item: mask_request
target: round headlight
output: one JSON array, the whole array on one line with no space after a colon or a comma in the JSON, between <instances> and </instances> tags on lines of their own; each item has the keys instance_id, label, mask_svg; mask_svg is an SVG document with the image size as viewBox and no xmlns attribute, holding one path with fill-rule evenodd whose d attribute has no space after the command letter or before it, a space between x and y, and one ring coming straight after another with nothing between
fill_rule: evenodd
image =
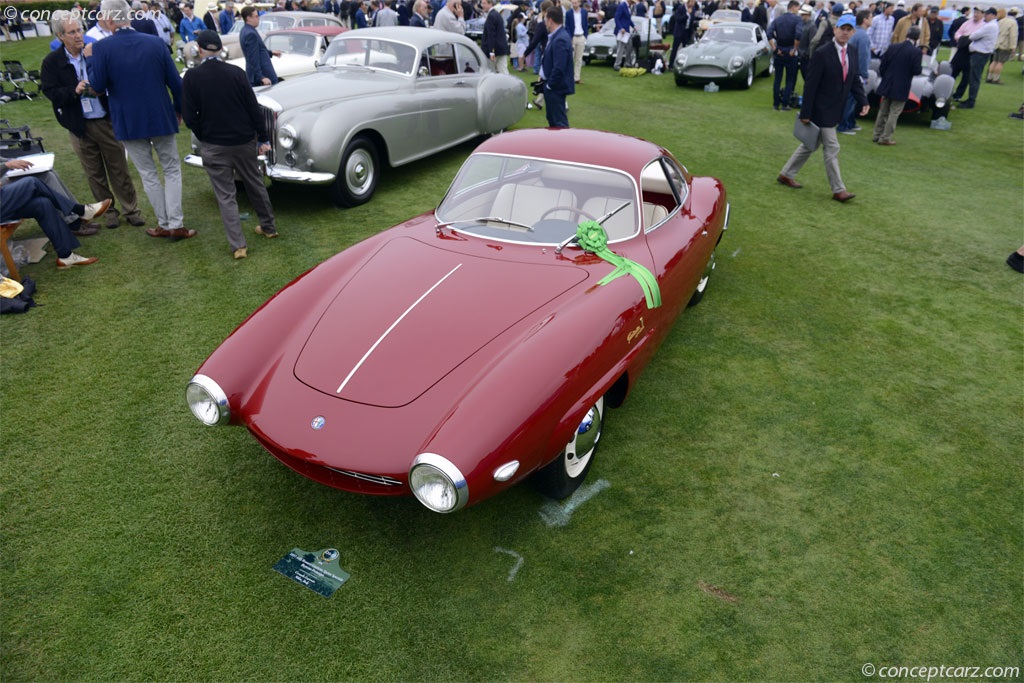
<instances>
[{"instance_id":1,"label":"round headlight","mask_svg":"<svg viewBox=\"0 0 1024 683\"><path fill-rule=\"evenodd\" d=\"M278 131L278 142L283 149L290 150L294 148L298 136L297 132L290 124L285 124L280 127Z\"/></svg>"},{"instance_id":2,"label":"round headlight","mask_svg":"<svg viewBox=\"0 0 1024 683\"><path fill-rule=\"evenodd\" d=\"M744 62L743 58L739 56L734 56L730 61L730 68L734 70L738 69L742 66Z\"/></svg>"},{"instance_id":3,"label":"round headlight","mask_svg":"<svg viewBox=\"0 0 1024 683\"><path fill-rule=\"evenodd\" d=\"M209 426L213 426L227 423L230 418L230 407L225 393L215 381L204 375L196 375L190 381L186 390L186 399L190 409L197 419Z\"/></svg>"},{"instance_id":4,"label":"round headlight","mask_svg":"<svg viewBox=\"0 0 1024 683\"><path fill-rule=\"evenodd\" d=\"M228 60L229 56L228 50L225 48L220 51L219 55L221 59Z\"/></svg>"},{"instance_id":5,"label":"round headlight","mask_svg":"<svg viewBox=\"0 0 1024 683\"><path fill-rule=\"evenodd\" d=\"M437 454L425 453L416 457L410 470L409 481L412 492L421 503L432 511L443 513L453 512L465 506L469 496L468 485L458 468L445 458Z\"/></svg>"},{"instance_id":6,"label":"round headlight","mask_svg":"<svg viewBox=\"0 0 1024 683\"><path fill-rule=\"evenodd\" d=\"M678 53L676 60L676 65L680 67L685 67L687 60L687 53Z\"/></svg>"}]
</instances>

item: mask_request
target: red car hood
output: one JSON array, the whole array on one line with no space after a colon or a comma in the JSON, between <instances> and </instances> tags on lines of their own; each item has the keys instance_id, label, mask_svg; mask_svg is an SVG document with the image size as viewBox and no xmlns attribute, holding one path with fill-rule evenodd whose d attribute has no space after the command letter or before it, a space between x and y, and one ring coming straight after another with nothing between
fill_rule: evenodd
<instances>
[{"instance_id":1,"label":"red car hood","mask_svg":"<svg viewBox=\"0 0 1024 683\"><path fill-rule=\"evenodd\" d=\"M299 381L330 396L375 406L396 407L410 403L492 339L540 307L587 278L587 271L573 266L524 263L472 256L437 248L407 236L389 241L340 286L340 290L314 325L296 361L294 371Z\"/></svg>"}]
</instances>

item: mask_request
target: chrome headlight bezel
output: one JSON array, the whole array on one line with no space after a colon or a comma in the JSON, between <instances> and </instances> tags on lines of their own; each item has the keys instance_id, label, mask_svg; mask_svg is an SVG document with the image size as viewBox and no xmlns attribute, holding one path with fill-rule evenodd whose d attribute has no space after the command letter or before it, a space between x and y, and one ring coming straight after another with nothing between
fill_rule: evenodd
<instances>
[{"instance_id":1,"label":"chrome headlight bezel","mask_svg":"<svg viewBox=\"0 0 1024 683\"><path fill-rule=\"evenodd\" d=\"M193 415L202 423L209 426L215 426L227 424L230 420L231 410L226 394L212 378L198 373L189 382L186 388L186 401Z\"/></svg>"},{"instance_id":2,"label":"chrome headlight bezel","mask_svg":"<svg viewBox=\"0 0 1024 683\"><path fill-rule=\"evenodd\" d=\"M686 66L687 60L687 53L682 53L677 54L676 61L676 66L681 68Z\"/></svg>"},{"instance_id":3,"label":"chrome headlight bezel","mask_svg":"<svg viewBox=\"0 0 1024 683\"><path fill-rule=\"evenodd\" d=\"M457 467L443 456L431 453L422 453L415 458L409 471L409 485L412 492L419 502L432 511L442 513L453 513L465 506L469 497L468 483Z\"/></svg>"},{"instance_id":4,"label":"chrome headlight bezel","mask_svg":"<svg viewBox=\"0 0 1024 683\"><path fill-rule=\"evenodd\" d=\"M298 140L298 134L295 128L289 124L284 124L278 128L277 137L278 143L284 150L291 150L295 148Z\"/></svg>"},{"instance_id":5,"label":"chrome headlight bezel","mask_svg":"<svg viewBox=\"0 0 1024 683\"><path fill-rule=\"evenodd\" d=\"M732 57L729 63L729 70L735 71L739 69L743 66L745 61L743 57L739 55Z\"/></svg>"}]
</instances>

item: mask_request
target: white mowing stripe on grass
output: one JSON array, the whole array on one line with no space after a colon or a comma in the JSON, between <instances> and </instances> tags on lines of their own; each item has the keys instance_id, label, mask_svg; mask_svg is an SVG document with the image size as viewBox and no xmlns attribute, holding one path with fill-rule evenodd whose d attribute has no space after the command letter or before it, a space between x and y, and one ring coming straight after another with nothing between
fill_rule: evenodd
<instances>
[{"instance_id":1,"label":"white mowing stripe on grass","mask_svg":"<svg viewBox=\"0 0 1024 683\"><path fill-rule=\"evenodd\" d=\"M524 563L524 558L514 551L496 546L493 551L509 555L516 558L516 562L510 571L507 580L508 582L512 582L520 569Z\"/></svg>"},{"instance_id":2,"label":"white mowing stripe on grass","mask_svg":"<svg viewBox=\"0 0 1024 683\"><path fill-rule=\"evenodd\" d=\"M546 502L538 512L547 527L564 526L568 524L575 509L603 490L608 488L612 485L606 480L600 479L590 485L579 488L563 505L555 501Z\"/></svg>"}]
</instances>

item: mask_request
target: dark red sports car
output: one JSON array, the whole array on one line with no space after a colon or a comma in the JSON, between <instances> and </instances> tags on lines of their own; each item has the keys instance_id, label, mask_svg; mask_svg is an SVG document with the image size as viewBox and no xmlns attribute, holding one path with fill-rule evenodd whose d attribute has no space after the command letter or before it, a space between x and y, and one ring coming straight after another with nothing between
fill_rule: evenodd
<instances>
[{"instance_id":1,"label":"dark red sports car","mask_svg":"<svg viewBox=\"0 0 1024 683\"><path fill-rule=\"evenodd\" d=\"M549 496L566 497L582 483L593 463L607 408L621 403L685 306L700 301L715 265L714 252L728 224L729 209L723 184L711 177L694 177L661 146L623 135L577 129L530 129L503 134L486 141L468 158L438 208L354 245L296 279L257 310L203 363L187 387L187 400L195 416L208 425L243 424L273 456L299 473L337 489L377 495L413 495L431 510L448 513L490 497L530 476Z\"/></svg>"}]
</instances>

